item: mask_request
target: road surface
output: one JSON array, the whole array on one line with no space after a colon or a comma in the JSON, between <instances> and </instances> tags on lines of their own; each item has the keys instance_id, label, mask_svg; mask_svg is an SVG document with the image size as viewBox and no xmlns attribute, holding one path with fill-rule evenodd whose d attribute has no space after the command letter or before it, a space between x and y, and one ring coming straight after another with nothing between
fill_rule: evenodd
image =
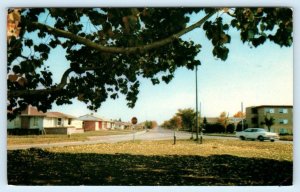
<instances>
[{"instance_id":1,"label":"road surface","mask_svg":"<svg viewBox=\"0 0 300 192\"><path fill-rule=\"evenodd\" d=\"M163 129L159 127L146 131L134 132L131 134L120 135L98 136L91 136L90 135L89 140L84 141L66 142L55 143L43 144L18 145L15 145L7 146L8 151L9 150L24 149L34 148L32 147L38 148L61 147L67 146L82 145L92 144L105 143L113 143L125 141L142 140L173 140L174 138L174 131L172 130ZM179 131L175 131L176 139L188 139L191 137L191 133ZM238 139L234 137L229 137L209 136L203 136L203 139L209 138L214 139ZM284 142L282 141L277 141L280 142Z\"/></svg>"}]
</instances>

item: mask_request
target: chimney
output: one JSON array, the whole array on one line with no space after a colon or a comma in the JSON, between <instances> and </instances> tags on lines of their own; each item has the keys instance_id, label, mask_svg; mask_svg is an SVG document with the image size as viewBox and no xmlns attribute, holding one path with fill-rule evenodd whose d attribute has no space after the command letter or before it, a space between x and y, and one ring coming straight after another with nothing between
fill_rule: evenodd
<instances>
[{"instance_id":1,"label":"chimney","mask_svg":"<svg viewBox=\"0 0 300 192\"><path fill-rule=\"evenodd\" d=\"M31 110L32 106L30 105L28 105L28 115L31 115Z\"/></svg>"}]
</instances>

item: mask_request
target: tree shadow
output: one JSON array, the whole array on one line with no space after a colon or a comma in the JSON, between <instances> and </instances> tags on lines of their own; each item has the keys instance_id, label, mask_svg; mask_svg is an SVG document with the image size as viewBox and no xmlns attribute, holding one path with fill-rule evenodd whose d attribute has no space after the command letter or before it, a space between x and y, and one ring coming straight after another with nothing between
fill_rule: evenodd
<instances>
[{"instance_id":1,"label":"tree shadow","mask_svg":"<svg viewBox=\"0 0 300 192\"><path fill-rule=\"evenodd\" d=\"M159 156L150 156L123 154L112 154L78 153L77 154L67 153L55 153L40 149L31 149L27 150L22 150L8 151L8 184L15 185L79 185L122 186L205 186L219 186L223 185L244 186L271 186L292 185L293 166L293 162L256 158L246 158L228 155L215 155L206 157L200 156L181 156L177 155Z\"/></svg>"}]
</instances>

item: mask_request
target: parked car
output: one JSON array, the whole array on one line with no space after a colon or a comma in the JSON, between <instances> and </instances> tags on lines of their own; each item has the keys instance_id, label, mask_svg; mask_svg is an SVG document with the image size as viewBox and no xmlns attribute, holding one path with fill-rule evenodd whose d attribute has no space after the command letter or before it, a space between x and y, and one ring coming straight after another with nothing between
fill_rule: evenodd
<instances>
[{"instance_id":1,"label":"parked car","mask_svg":"<svg viewBox=\"0 0 300 192\"><path fill-rule=\"evenodd\" d=\"M239 132L236 132L236 137L240 138L242 140L249 139L256 140L256 139L260 141L269 140L272 142L279 139L279 135L277 133L269 132L262 128L248 128L243 131Z\"/></svg>"}]
</instances>

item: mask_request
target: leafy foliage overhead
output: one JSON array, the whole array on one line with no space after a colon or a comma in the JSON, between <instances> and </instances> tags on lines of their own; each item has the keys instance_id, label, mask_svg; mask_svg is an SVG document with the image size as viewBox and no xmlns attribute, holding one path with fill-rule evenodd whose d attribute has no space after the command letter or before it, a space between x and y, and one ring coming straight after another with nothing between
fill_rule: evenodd
<instances>
[{"instance_id":1,"label":"leafy foliage overhead","mask_svg":"<svg viewBox=\"0 0 300 192\"><path fill-rule=\"evenodd\" d=\"M134 107L139 91L139 77L150 78L153 84L157 84L163 81L167 83L171 81L177 68L184 67L192 69L201 63L195 59L202 46L190 40L186 41L179 37L197 28L202 27L213 46L212 55L222 60L227 60L229 49L225 46L231 41L230 28L235 28L239 31L241 40L255 47L259 46L268 40L282 46L292 46L292 10L287 8L236 8L232 9L224 8L220 9L204 8L71 8L25 8L23 9L8 9L8 22L10 33L8 33L7 65L8 109L9 113L8 117L11 118L30 104L45 112L55 103L59 105L72 103L70 99L75 98L87 104L88 108L96 111L107 98L117 99L120 94L126 95L129 107ZM69 62L69 68L64 72L60 82L53 82L53 72L45 63L51 55L50 51L61 45L66 51L65 57ZM191 13L203 14L203 18L188 27ZM231 19L222 19L226 16Z\"/></svg>"}]
</instances>

